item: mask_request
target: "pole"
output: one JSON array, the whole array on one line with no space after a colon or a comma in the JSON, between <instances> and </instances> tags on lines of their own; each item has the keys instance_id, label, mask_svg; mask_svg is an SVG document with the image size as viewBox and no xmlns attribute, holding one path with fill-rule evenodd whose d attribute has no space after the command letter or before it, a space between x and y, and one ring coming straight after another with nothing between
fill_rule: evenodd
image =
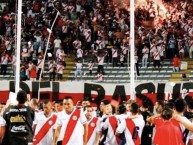
<instances>
[{"instance_id":1,"label":"pole","mask_svg":"<svg viewBox=\"0 0 193 145\"><path fill-rule=\"evenodd\" d=\"M135 7L134 0L130 0L130 98L135 100L135 18L134 13Z\"/></svg>"},{"instance_id":2,"label":"pole","mask_svg":"<svg viewBox=\"0 0 193 145\"><path fill-rule=\"evenodd\" d=\"M16 51L17 49L16 54L16 59L17 57L16 64L16 68L15 83L15 93L19 92L20 88L20 55L21 39L21 28L22 12L22 0L18 0L18 12L17 16L18 14L17 19L17 44Z\"/></svg>"},{"instance_id":3,"label":"pole","mask_svg":"<svg viewBox=\"0 0 193 145\"><path fill-rule=\"evenodd\" d=\"M50 29L47 29L47 30L49 33L47 42L45 51L42 63L44 64L45 62L46 54L47 54L47 50L49 45L50 39L54 25L60 13L59 14L59 10L56 15L54 20ZM40 84L43 71L43 69L44 65L43 65L41 69L39 80L39 86L38 97L38 101L40 98Z\"/></svg>"}]
</instances>

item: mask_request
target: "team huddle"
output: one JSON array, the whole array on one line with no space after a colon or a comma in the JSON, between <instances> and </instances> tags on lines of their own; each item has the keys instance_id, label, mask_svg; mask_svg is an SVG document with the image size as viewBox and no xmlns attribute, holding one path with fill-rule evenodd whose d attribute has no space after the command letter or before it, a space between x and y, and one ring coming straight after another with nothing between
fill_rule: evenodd
<instances>
[{"instance_id":1,"label":"team huddle","mask_svg":"<svg viewBox=\"0 0 193 145\"><path fill-rule=\"evenodd\" d=\"M193 131L193 125L191 122L193 107L193 101L185 98L179 98L174 101L171 100L167 102L159 101L156 102L155 107L149 99L144 99L140 105L133 100L129 100L125 102L121 102L118 106L113 105L110 101L105 99L100 102L100 106L96 109L92 107L90 101L86 98L76 104L73 103L73 98L69 96L65 97L62 101L58 101L54 104L49 101L44 101L41 107L36 98L31 99L26 105L27 97L25 91L19 91L17 97L18 105L10 105L4 110L3 114L0 118L0 130L1 144L12 145L89 145L167 145L191 145L192 143L193 135L191 131Z\"/></svg>"}]
</instances>

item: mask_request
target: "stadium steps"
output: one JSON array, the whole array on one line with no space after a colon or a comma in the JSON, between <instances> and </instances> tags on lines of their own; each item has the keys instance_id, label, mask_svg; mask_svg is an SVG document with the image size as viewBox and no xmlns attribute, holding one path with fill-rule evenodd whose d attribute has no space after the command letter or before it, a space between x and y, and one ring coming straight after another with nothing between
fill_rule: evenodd
<instances>
[{"instance_id":1,"label":"stadium steps","mask_svg":"<svg viewBox=\"0 0 193 145\"><path fill-rule=\"evenodd\" d=\"M73 68L75 65L75 61L73 56L72 56L68 58L65 58L66 62L66 67L64 68L63 79L64 81L68 80L69 76L71 72L72 70L73 72Z\"/></svg>"},{"instance_id":2,"label":"stadium steps","mask_svg":"<svg viewBox=\"0 0 193 145\"><path fill-rule=\"evenodd\" d=\"M187 68L189 69L185 70L180 70L180 72L174 73L172 73L171 78L170 77L169 81L172 82L187 81L191 79L193 79L192 71L191 71L193 68L193 60L191 59L185 59L182 61L186 61L188 63L188 67ZM182 74L186 74L187 78L186 79L182 79Z\"/></svg>"}]
</instances>

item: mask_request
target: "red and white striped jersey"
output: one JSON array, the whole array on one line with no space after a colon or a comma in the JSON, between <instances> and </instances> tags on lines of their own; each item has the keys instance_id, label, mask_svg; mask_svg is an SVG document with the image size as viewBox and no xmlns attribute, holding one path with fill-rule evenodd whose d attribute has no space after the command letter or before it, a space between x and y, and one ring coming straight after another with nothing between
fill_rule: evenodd
<instances>
[{"instance_id":1,"label":"red and white striped jersey","mask_svg":"<svg viewBox=\"0 0 193 145\"><path fill-rule=\"evenodd\" d=\"M16 65L16 60L17 60L15 55L12 56L12 62L11 60L12 65Z\"/></svg>"},{"instance_id":2,"label":"red and white striped jersey","mask_svg":"<svg viewBox=\"0 0 193 145\"><path fill-rule=\"evenodd\" d=\"M63 33L67 33L68 29L68 26L64 25L62 27L62 31Z\"/></svg>"},{"instance_id":3,"label":"red and white striped jersey","mask_svg":"<svg viewBox=\"0 0 193 145\"><path fill-rule=\"evenodd\" d=\"M104 41L102 40L96 40L97 46L97 51L99 49L103 49L104 47Z\"/></svg>"},{"instance_id":4,"label":"red and white striped jersey","mask_svg":"<svg viewBox=\"0 0 193 145\"><path fill-rule=\"evenodd\" d=\"M155 52L156 48L156 46L153 42L150 46L150 52Z\"/></svg>"},{"instance_id":5,"label":"red and white striped jersey","mask_svg":"<svg viewBox=\"0 0 193 145\"><path fill-rule=\"evenodd\" d=\"M126 137L126 145L140 145L141 136L143 128L145 124L144 119L143 121L143 117L144 116L140 115L135 118L131 119L122 119L120 123L119 123L117 128L116 131L119 134L124 133Z\"/></svg>"},{"instance_id":6,"label":"red and white striped jersey","mask_svg":"<svg viewBox=\"0 0 193 145\"><path fill-rule=\"evenodd\" d=\"M38 59L37 67L38 69L42 68L43 64L43 60L42 59Z\"/></svg>"},{"instance_id":7,"label":"red and white striped jersey","mask_svg":"<svg viewBox=\"0 0 193 145\"><path fill-rule=\"evenodd\" d=\"M160 60L160 53L161 52L157 51L153 53L153 56L154 60Z\"/></svg>"},{"instance_id":8,"label":"red and white striped jersey","mask_svg":"<svg viewBox=\"0 0 193 145\"><path fill-rule=\"evenodd\" d=\"M71 14L75 9L75 7L73 6L68 6L68 9Z\"/></svg>"},{"instance_id":9,"label":"red and white striped jersey","mask_svg":"<svg viewBox=\"0 0 193 145\"><path fill-rule=\"evenodd\" d=\"M56 67L56 64L54 63L49 63L48 66L48 71L49 73L54 71L54 67Z\"/></svg>"},{"instance_id":10,"label":"red and white striped jersey","mask_svg":"<svg viewBox=\"0 0 193 145\"><path fill-rule=\"evenodd\" d=\"M147 47L144 47L142 51L143 55L143 58L148 58L149 50Z\"/></svg>"},{"instance_id":11,"label":"red and white striped jersey","mask_svg":"<svg viewBox=\"0 0 193 145\"><path fill-rule=\"evenodd\" d=\"M60 49L59 48L56 52L56 56L59 60L60 61L64 61L65 59L64 55L65 57L65 55L64 51Z\"/></svg>"},{"instance_id":12,"label":"red and white striped jersey","mask_svg":"<svg viewBox=\"0 0 193 145\"><path fill-rule=\"evenodd\" d=\"M87 145L94 145L96 138L97 133L100 133L102 131L101 128L100 120L97 118L96 123L93 122L94 119L96 119L96 117L92 117L88 122L87 120L88 128L88 138L89 136L88 140ZM92 133L91 135L90 132L92 129L93 127L94 129Z\"/></svg>"},{"instance_id":13,"label":"red and white striped jersey","mask_svg":"<svg viewBox=\"0 0 193 145\"><path fill-rule=\"evenodd\" d=\"M118 57L118 49L116 49L112 48L112 57L114 58Z\"/></svg>"},{"instance_id":14,"label":"red and white striped jersey","mask_svg":"<svg viewBox=\"0 0 193 145\"><path fill-rule=\"evenodd\" d=\"M4 55L6 56L2 56L1 59L1 64L6 65L8 64L8 55Z\"/></svg>"},{"instance_id":15,"label":"red and white striped jersey","mask_svg":"<svg viewBox=\"0 0 193 145\"><path fill-rule=\"evenodd\" d=\"M7 50L11 50L12 42L10 40L6 40L5 43L6 48Z\"/></svg>"},{"instance_id":16,"label":"red and white striped jersey","mask_svg":"<svg viewBox=\"0 0 193 145\"><path fill-rule=\"evenodd\" d=\"M104 56L99 56L97 57L98 63L98 65L103 65L104 61Z\"/></svg>"},{"instance_id":17,"label":"red and white striped jersey","mask_svg":"<svg viewBox=\"0 0 193 145\"><path fill-rule=\"evenodd\" d=\"M68 4L66 3L62 3L63 9L65 11L69 10L68 9Z\"/></svg>"},{"instance_id":18,"label":"red and white striped jersey","mask_svg":"<svg viewBox=\"0 0 193 145\"><path fill-rule=\"evenodd\" d=\"M88 68L89 70L93 70L94 64L93 62L89 62L88 64Z\"/></svg>"},{"instance_id":19,"label":"red and white striped jersey","mask_svg":"<svg viewBox=\"0 0 193 145\"><path fill-rule=\"evenodd\" d=\"M103 82L101 81L103 81L103 77L104 77L102 73L98 73L100 74L97 74L97 81Z\"/></svg>"},{"instance_id":20,"label":"red and white striped jersey","mask_svg":"<svg viewBox=\"0 0 193 145\"><path fill-rule=\"evenodd\" d=\"M79 40L75 40L73 43L74 48L76 49L81 48L82 44L83 43Z\"/></svg>"},{"instance_id":21,"label":"red and white striped jersey","mask_svg":"<svg viewBox=\"0 0 193 145\"><path fill-rule=\"evenodd\" d=\"M188 48L193 48L193 40L191 40L190 43L190 47Z\"/></svg>"},{"instance_id":22,"label":"red and white striped jersey","mask_svg":"<svg viewBox=\"0 0 193 145\"><path fill-rule=\"evenodd\" d=\"M118 125L118 121L117 117L112 115L113 116L108 117L104 123L102 125L102 129L108 129L107 136L105 142L105 144L110 145L118 145L118 141L116 135L115 137L116 126ZM112 119L113 118L115 119Z\"/></svg>"},{"instance_id":23,"label":"red and white striped jersey","mask_svg":"<svg viewBox=\"0 0 193 145\"><path fill-rule=\"evenodd\" d=\"M122 50L122 53L125 54L126 54L129 49L128 46L121 46Z\"/></svg>"},{"instance_id":24,"label":"red and white striped jersey","mask_svg":"<svg viewBox=\"0 0 193 145\"><path fill-rule=\"evenodd\" d=\"M57 73L59 74L63 74L63 72L64 66L60 64L57 64Z\"/></svg>"},{"instance_id":25,"label":"red and white striped jersey","mask_svg":"<svg viewBox=\"0 0 193 145\"><path fill-rule=\"evenodd\" d=\"M43 111L38 113L37 112L37 117L35 117L35 119L33 123L34 124L36 125L35 131L35 135L39 134L38 133L44 125L50 118L51 117L53 116L51 115L48 117L46 117ZM53 142L53 138L55 123L54 123L50 129L49 127L49 130L38 144L39 145L43 145L47 144L48 145L52 142ZM49 123L52 123L50 120Z\"/></svg>"},{"instance_id":26,"label":"red and white striped jersey","mask_svg":"<svg viewBox=\"0 0 193 145\"><path fill-rule=\"evenodd\" d=\"M91 33L89 32L87 32L84 34L86 42L91 42Z\"/></svg>"},{"instance_id":27,"label":"red and white striped jersey","mask_svg":"<svg viewBox=\"0 0 193 145\"><path fill-rule=\"evenodd\" d=\"M120 62L123 62L124 60L124 55L122 54L119 55L120 59Z\"/></svg>"}]
</instances>

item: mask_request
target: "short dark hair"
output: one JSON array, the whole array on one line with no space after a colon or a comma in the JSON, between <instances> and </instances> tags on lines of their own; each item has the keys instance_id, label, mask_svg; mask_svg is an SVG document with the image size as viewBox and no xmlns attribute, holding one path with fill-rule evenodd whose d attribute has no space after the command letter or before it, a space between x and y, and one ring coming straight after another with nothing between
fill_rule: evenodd
<instances>
[{"instance_id":1,"label":"short dark hair","mask_svg":"<svg viewBox=\"0 0 193 145\"><path fill-rule=\"evenodd\" d=\"M56 100L55 103L60 104L58 105L63 105L63 100Z\"/></svg>"},{"instance_id":2,"label":"short dark hair","mask_svg":"<svg viewBox=\"0 0 193 145\"><path fill-rule=\"evenodd\" d=\"M160 106L164 107L164 101L162 100L157 100L158 105L162 105Z\"/></svg>"},{"instance_id":3,"label":"short dark hair","mask_svg":"<svg viewBox=\"0 0 193 145\"><path fill-rule=\"evenodd\" d=\"M110 104L110 101L106 99L103 99L101 102L105 103L103 104L106 105Z\"/></svg>"},{"instance_id":4,"label":"short dark hair","mask_svg":"<svg viewBox=\"0 0 193 145\"><path fill-rule=\"evenodd\" d=\"M126 111L126 107L124 103L121 103L118 107L119 114L124 114Z\"/></svg>"},{"instance_id":5,"label":"short dark hair","mask_svg":"<svg viewBox=\"0 0 193 145\"><path fill-rule=\"evenodd\" d=\"M150 108L149 107L151 104L149 100L148 99L144 99L146 100L143 100L142 105L142 107L146 108Z\"/></svg>"},{"instance_id":6,"label":"short dark hair","mask_svg":"<svg viewBox=\"0 0 193 145\"><path fill-rule=\"evenodd\" d=\"M89 101L90 103L90 99L88 97L84 97L82 101Z\"/></svg>"},{"instance_id":7,"label":"short dark hair","mask_svg":"<svg viewBox=\"0 0 193 145\"><path fill-rule=\"evenodd\" d=\"M70 96L65 96L64 100L65 99L68 100L69 99L73 100L74 99Z\"/></svg>"},{"instance_id":8,"label":"short dark hair","mask_svg":"<svg viewBox=\"0 0 193 145\"><path fill-rule=\"evenodd\" d=\"M131 104L131 112L135 114L138 113L139 109L139 108L138 104L134 102L134 103Z\"/></svg>"},{"instance_id":9,"label":"short dark hair","mask_svg":"<svg viewBox=\"0 0 193 145\"><path fill-rule=\"evenodd\" d=\"M177 112L181 112L180 113L184 111L186 107L186 101L184 99L180 98L179 98L175 100L174 105L175 108Z\"/></svg>"},{"instance_id":10,"label":"short dark hair","mask_svg":"<svg viewBox=\"0 0 193 145\"><path fill-rule=\"evenodd\" d=\"M27 93L24 91L22 90L17 93L17 98L16 98L19 104L24 104L27 100Z\"/></svg>"},{"instance_id":11,"label":"short dark hair","mask_svg":"<svg viewBox=\"0 0 193 145\"><path fill-rule=\"evenodd\" d=\"M169 107L164 107L162 113L161 112L161 116L164 120L168 120L172 118L172 112L173 114L172 109L168 108Z\"/></svg>"},{"instance_id":12,"label":"short dark hair","mask_svg":"<svg viewBox=\"0 0 193 145\"><path fill-rule=\"evenodd\" d=\"M43 105L46 105L51 102L49 100L45 100L43 103Z\"/></svg>"},{"instance_id":13,"label":"short dark hair","mask_svg":"<svg viewBox=\"0 0 193 145\"><path fill-rule=\"evenodd\" d=\"M92 106L90 105L88 105L84 107L83 110L84 112L86 109L87 108L92 108Z\"/></svg>"}]
</instances>

